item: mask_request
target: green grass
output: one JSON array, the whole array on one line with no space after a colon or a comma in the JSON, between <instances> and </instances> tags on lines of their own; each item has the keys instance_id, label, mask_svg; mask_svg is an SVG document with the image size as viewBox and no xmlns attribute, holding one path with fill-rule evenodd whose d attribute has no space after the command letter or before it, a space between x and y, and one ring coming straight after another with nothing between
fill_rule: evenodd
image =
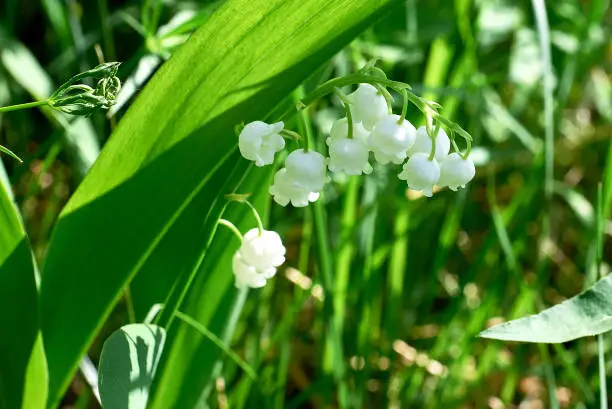
<instances>
[{"instance_id":1,"label":"green grass","mask_svg":"<svg viewBox=\"0 0 612 409\"><path fill-rule=\"evenodd\" d=\"M589 337L553 347L482 339L476 336L489 325L533 313L572 297L610 271L608 244L612 189L612 115L609 1L406 1L379 12L373 2L329 1L330 9L303 20L292 7L254 0L241 32L231 30L234 14L222 14L224 1L27 1L7 0L0 5L0 107L44 100L58 84L104 59L121 61L120 79L140 78L114 116L98 112L87 118L72 118L46 108L0 113L0 143L24 160L23 165L1 153L1 164L43 277L42 315L60 311L63 319L45 321L47 348L66 346L60 355L48 354L52 400L85 409L99 407L79 372L73 374L81 350L97 365L103 341L121 325L142 320L153 303L167 303L156 323L171 324L151 407L261 408L418 408L607 407L606 375L609 371L610 336ZM267 191L272 171L254 172L233 151L233 125L255 119L276 119L323 81L353 72L374 58L392 80L410 83L415 93L442 104L442 112L473 135L477 178L458 194L444 189L428 199L407 191L395 167L377 168L373 175L360 178L333 178L317 203L305 209L282 208L270 202ZM212 191L250 192L267 225L280 233L287 247L287 262L265 289L249 291L242 308L228 269L237 243L229 231L212 234L217 217L232 218L243 232L255 224L247 208L217 200ZM330 120L344 114L336 97L324 97L299 114L286 118L287 127L310 137L311 146L322 148ZM532 50L516 76L511 69L521 62L516 46L520 30L531 30ZM14 303L0 301L0 335L7 332ZM67 217L83 209L98 220L93 224ZM163 162L147 180L140 172L160 156ZM191 17L182 27L163 27L187 11ZM318 8L314 1L292 2L302 12ZM35 331L16 335L29 346L37 342ZM406 118L419 127L423 115L411 108ZM144 224L130 223L149 209L157 209ZM494 17L515 24L503 33ZM12 409L13 400L3 400L0 384L0 409ZM15 214L9 214L15 236L21 240ZM83 274L90 279L84 284L66 278ZM216 169L206 167L221 156L227 160ZM204 25L203 31L182 46L194 29ZM266 59L251 52L257 47L268 49ZM194 44L222 51L204 54ZM37 318L24 312L24 328ZM0 341L0 356L9 355L8 346ZM134 256L134 265L113 263ZM188 318L172 320L175 308ZM80 334L66 341L62 331ZM275 83L266 83L272 73L280 74ZM175 189L176 174L186 184ZM257 13L269 13L260 25Z\"/></svg>"}]
</instances>

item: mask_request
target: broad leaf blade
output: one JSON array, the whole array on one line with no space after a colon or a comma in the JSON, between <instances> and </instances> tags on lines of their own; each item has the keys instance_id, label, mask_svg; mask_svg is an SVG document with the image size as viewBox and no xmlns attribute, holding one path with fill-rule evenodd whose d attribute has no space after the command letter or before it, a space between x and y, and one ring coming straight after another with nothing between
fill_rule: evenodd
<instances>
[{"instance_id":1,"label":"broad leaf blade","mask_svg":"<svg viewBox=\"0 0 612 409\"><path fill-rule=\"evenodd\" d=\"M129 324L116 331L105 341L100 358L98 383L101 401L104 407L110 409L145 409L151 385L164 348L166 333L164 329L155 325L139 324Z\"/></svg>"},{"instance_id":2,"label":"broad leaf blade","mask_svg":"<svg viewBox=\"0 0 612 409\"><path fill-rule=\"evenodd\" d=\"M38 299L35 272L30 246L17 211L5 189L4 184L0 182L0 327L2 331L0 338L0 409L22 408L27 409L40 409L45 407L47 395L47 370L38 327Z\"/></svg>"},{"instance_id":3,"label":"broad leaf blade","mask_svg":"<svg viewBox=\"0 0 612 409\"><path fill-rule=\"evenodd\" d=\"M481 337L494 339L514 341L546 343L558 343L570 341L579 338L604 333L612 329L612 275L602 279L589 289L582 293L562 303L545 310L540 313L494 326L480 333Z\"/></svg>"},{"instance_id":4,"label":"broad leaf blade","mask_svg":"<svg viewBox=\"0 0 612 409\"><path fill-rule=\"evenodd\" d=\"M160 275L175 278L192 269L211 235L211 225L219 216L221 208L207 203L234 189L212 175L223 168L232 169L240 159L236 152L235 124L263 118L296 86L364 29L396 0L371 1L367 0L230 0L160 68L124 117L94 166L62 212L49 247L41 291L43 333L50 371L51 402L58 402L80 360L121 293L121 289L137 274L143 274L153 280ZM153 269L152 256L161 260ZM172 234L178 241L165 240Z\"/></svg>"}]
</instances>

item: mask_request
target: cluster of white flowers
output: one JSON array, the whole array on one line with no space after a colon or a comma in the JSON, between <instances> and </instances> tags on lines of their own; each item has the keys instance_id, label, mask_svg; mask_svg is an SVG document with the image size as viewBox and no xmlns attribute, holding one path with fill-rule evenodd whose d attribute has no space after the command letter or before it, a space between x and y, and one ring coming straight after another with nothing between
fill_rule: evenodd
<instances>
[{"instance_id":1,"label":"cluster of white flowers","mask_svg":"<svg viewBox=\"0 0 612 409\"><path fill-rule=\"evenodd\" d=\"M475 175L475 165L469 157L465 158L457 152L450 153L451 141L444 129L431 126L429 133L425 126L417 129L402 116L391 113L386 99L376 87L368 83L361 83L353 93L344 97L348 106L352 124L346 116L334 122L326 141L329 153L328 159L315 150L297 149L287 156L284 167L276 173L270 193L278 204L285 206L289 203L296 207L302 207L317 200L327 180L326 167L332 172L342 172L348 175L370 174L373 169L370 163L370 152L379 164L404 164L398 178L406 181L409 188L421 192L426 196L432 197L434 186L447 187L453 190L466 185ZM246 124L239 136L239 146L242 156L260 166L274 163L274 155L286 146L282 135L284 126L283 122L271 124L257 121Z\"/></svg>"},{"instance_id":2,"label":"cluster of white flowers","mask_svg":"<svg viewBox=\"0 0 612 409\"><path fill-rule=\"evenodd\" d=\"M233 255L233 270L235 277L235 286L238 288L250 287L251 288L259 288L265 286L267 280L273 277L276 273L277 268L284 263L286 250L278 233L266 230L259 230L259 228L253 228L244 235L240 249Z\"/></svg>"}]
</instances>

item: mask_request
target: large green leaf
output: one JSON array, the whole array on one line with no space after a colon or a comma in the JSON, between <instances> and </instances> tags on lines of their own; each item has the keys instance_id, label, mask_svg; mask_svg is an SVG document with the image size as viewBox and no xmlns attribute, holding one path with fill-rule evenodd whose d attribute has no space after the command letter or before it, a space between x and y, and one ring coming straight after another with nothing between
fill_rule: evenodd
<instances>
[{"instance_id":1,"label":"large green leaf","mask_svg":"<svg viewBox=\"0 0 612 409\"><path fill-rule=\"evenodd\" d=\"M578 338L600 334L612 330L612 275L602 279L591 288L580 294L555 306L545 310L538 314L499 324L480 333L481 337L504 340L515 341L547 343L558 343L570 341Z\"/></svg>"},{"instance_id":2,"label":"large green leaf","mask_svg":"<svg viewBox=\"0 0 612 409\"><path fill-rule=\"evenodd\" d=\"M163 350L166 337L165 329L154 325L140 324L129 324L116 331L105 341L100 358L98 383L99 387L101 402L104 408L111 409L145 409L151 385Z\"/></svg>"},{"instance_id":3,"label":"large green leaf","mask_svg":"<svg viewBox=\"0 0 612 409\"><path fill-rule=\"evenodd\" d=\"M222 207L213 205L219 196L234 189L221 172L227 174L243 162L236 153L235 124L264 117L294 88L398 0L230 0L162 66L128 111L92 169L61 214L49 247L41 288L42 324L50 372L50 402L56 403L66 387L79 360L93 340L103 321L119 298L123 287L137 274L148 276L152 281L164 276L170 282L194 268L209 239Z\"/></svg>"},{"instance_id":4,"label":"large green leaf","mask_svg":"<svg viewBox=\"0 0 612 409\"><path fill-rule=\"evenodd\" d=\"M3 184L0 181L0 329L1 333L0 340L0 409L39 409L45 407L47 396L47 369L39 333L36 273L28 240L24 231L17 211Z\"/></svg>"}]
</instances>

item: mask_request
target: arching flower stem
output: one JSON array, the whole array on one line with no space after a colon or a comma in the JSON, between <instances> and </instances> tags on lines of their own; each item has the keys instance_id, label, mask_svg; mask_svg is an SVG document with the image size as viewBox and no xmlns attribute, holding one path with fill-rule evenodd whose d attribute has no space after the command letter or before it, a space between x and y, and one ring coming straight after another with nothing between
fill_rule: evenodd
<instances>
[{"instance_id":1,"label":"arching flower stem","mask_svg":"<svg viewBox=\"0 0 612 409\"><path fill-rule=\"evenodd\" d=\"M219 219L218 224L224 226L234 233L238 239L242 242L243 238L242 234L239 230L234 224L229 221L225 219Z\"/></svg>"},{"instance_id":2,"label":"arching flower stem","mask_svg":"<svg viewBox=\"0 0 612 409\"><path fill-rule=\"evenodd\" d=\"M353 139L353 119L350 106L351 102L349 101L347 97L339 88L335 88L334 91L339 98L340 98L343 103L345 110L347 120L348 132L348 139Z\"/></svg>"}]
</instances>

